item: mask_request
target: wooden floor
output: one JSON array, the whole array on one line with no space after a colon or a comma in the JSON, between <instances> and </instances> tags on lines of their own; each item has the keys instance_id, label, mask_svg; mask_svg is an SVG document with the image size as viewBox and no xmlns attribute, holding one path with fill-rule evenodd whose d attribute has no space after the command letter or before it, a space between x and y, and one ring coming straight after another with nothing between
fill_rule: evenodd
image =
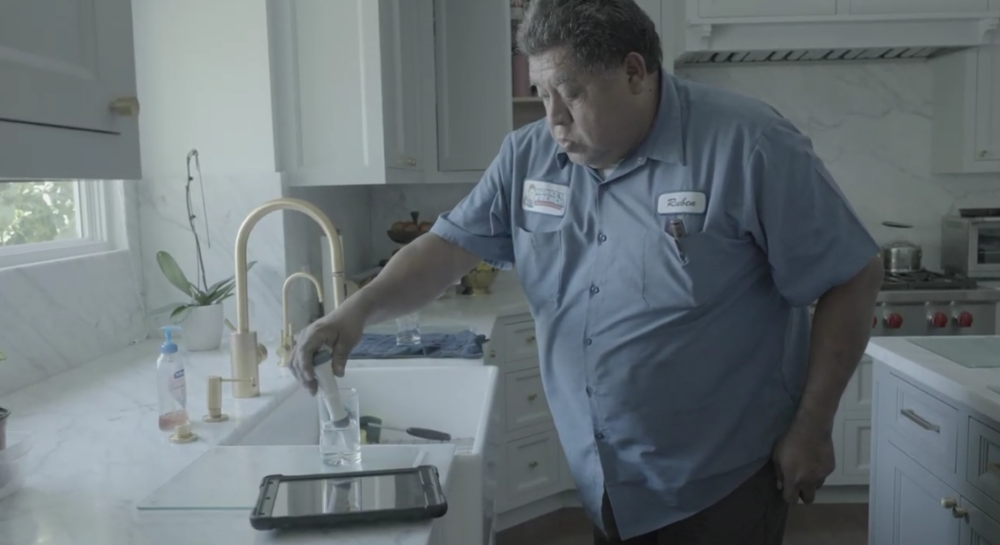
<instances>
[{"instance_id":1,"label":"wooden floor","mask_svg":"<svg viewBox=\"0 0 1000 545\"><path fill-rule=\"evenodd\" d=\"M790 513L784 545L867 545L867 504L817 504L795 506ZM496 545L592 545L592 525L580 509L565 509L497 534Z\"/></svg>"}]
</instances>

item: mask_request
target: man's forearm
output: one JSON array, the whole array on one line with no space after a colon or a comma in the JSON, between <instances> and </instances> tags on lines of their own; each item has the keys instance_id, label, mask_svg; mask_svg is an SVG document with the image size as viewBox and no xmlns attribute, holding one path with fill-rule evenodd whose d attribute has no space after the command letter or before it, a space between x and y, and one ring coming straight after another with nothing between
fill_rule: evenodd
<instances>
[{"instance_id":1,"label":"man's forearm","mask_svg":"<svg viewBox=\"0 0 1000 545\"><path fill-rule=\"evenodd\" d=\"M390 259L386 266L372 282L346 301L345 305L359 305L368 324L377 323L414 312L431 302L479 263L481 259L432 233L428 233L405 246Z\"/></svg>"},{"instance_id":2,"label":"man's forearm","mask_svg":"<svg viewBox=\"0 0 1000 545\"><path fill-rule=\"evenodd\" d=\"M851 280L830 290L819 300L813 316L808 372L805 386L796 416L796 422L828 432L832 430L833 420L845 389L855 371L870 338L871 326L870 322L875 299L880 288L884 273L880 260L876 258Z\"/></svg>"}]
</instances>

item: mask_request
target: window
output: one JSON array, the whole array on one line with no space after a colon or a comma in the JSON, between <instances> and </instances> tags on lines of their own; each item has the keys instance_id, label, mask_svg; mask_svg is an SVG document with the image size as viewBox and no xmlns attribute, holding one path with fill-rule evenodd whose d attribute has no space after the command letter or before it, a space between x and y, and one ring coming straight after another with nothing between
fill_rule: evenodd
<instances>
[{"instance_id":1,"label":"window","mask_svg":"<svg viewBox=\"0 0 1000 545\"><path fill-rule=\"evenodd\" d=\"M0 268L22 265L84 255L112 249L106 194L106 183L97 181L0 181Z\"/></svg>"}]
</instances>

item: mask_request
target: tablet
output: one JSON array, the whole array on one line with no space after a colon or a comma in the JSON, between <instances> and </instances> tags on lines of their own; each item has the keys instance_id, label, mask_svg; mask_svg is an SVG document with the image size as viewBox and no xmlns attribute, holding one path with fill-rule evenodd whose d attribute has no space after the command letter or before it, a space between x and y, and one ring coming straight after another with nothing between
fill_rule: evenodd
<instances>
[{"instance_id":1,"label":"tablet","mask_svg":"<svg viewBox=\"0 0 1000 545\"><path fill-rule=\"evenodd\" d=\"M270 475L263 478L257 502L250 516L251 527L258 530L325 527L391 521L408 521L433 519L445 515L448 509L447 502L440 484L438 470L433 466L425 465L420 467L387 470L292 476Z\"/></svg>"}]
</instances>

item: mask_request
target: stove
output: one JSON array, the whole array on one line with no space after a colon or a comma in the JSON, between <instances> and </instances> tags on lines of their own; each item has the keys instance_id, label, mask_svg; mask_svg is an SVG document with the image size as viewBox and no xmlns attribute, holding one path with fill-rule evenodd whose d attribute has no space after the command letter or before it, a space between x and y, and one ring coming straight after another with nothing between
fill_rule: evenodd
<instances>
[{"instance_id":1,"label":"stove","mask_svg":"<svg viewBox=\"0 0 1000 545\"><path fill-rule=\"evenodd\" d=\"M997 333L997 308L1000 303L1000 290L980 286L975 280L965 277L923 270L910 273L887 273L877 298L876 311L872 321L872 336L945 336L968 335L993 335Z\"/></svg>"}]
</instances>

